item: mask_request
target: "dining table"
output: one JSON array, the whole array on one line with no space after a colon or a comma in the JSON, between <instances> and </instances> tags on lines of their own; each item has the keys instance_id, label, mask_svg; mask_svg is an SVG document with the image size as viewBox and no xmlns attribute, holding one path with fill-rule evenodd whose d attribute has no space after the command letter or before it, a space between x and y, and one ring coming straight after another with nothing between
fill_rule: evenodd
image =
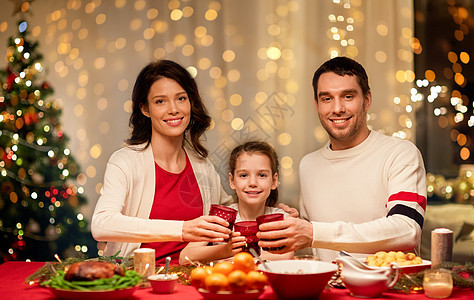
<instances>
[{"instance_id":1,"label":"dining table","mask_svg":"<svg viewBox=\"0 0 474 300\"><path fill-rule=\"evenodd\" d=\"M0 299L26 299L30 300L41 299L57 299L52 291L48 288L41 286L37 283L27 283L25 279L46 264L44 262L8 261L0 265ZM183 299L190 300L199 300L204 298L194 287L186 285L178 284L174 293L170 294L157 294L153 293L151 287L145 288L138 288L126 299L160 299L179 300ZM323 290L318 299L324 300L341 299L349 299L353 300L358 298L351 296L349 290L342 288L331 288ZM430 299L422 293L407 294L394 291L387 291L377 298L371 299L404 299L411 300ZM469 288L460 289L455 287L451 295L448 299L474 299L474 290ZM275 294L270 286L257 298L260 299L279 299ZM94 299L84 299L88 300Z\"/></svg>"}]
</instances>

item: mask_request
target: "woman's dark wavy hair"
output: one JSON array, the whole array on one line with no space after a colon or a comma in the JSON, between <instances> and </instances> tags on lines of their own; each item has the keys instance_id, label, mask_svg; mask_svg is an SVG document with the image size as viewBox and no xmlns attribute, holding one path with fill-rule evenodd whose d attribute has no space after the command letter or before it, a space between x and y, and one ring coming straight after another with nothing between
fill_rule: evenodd
<instances>
[{"instance_id":1,"label":"woman's dark wavy hair","mask_svg":"<svg viewBox=\"0 0 474 300\"><path fill-rule=\"evenodd\" d=\"M136 145L146 143L145 149L150 145L152 133L152 127L150 118L142 114L141 107L148 105L148 94L153 83L162 78L168 78L177 82L187 93L191 107L191 116L190 122L185 132L184 140L190 144L195 149L197 153L203 157L207 157L208 153L207 149L201 142L200 138L210 125L211 119L198 92L197 84L188 71L178 64L169 60L160 60L149 64L142 69L137 77L132 94L132 103L133 109L130 118L129 125L132 129L131 137L126 142L130 145Z\"/></svg>"},{"instance_id":2,"label":"woman's dark wavy hair","mask_svg":"<svg viewBox=\"0 0 474 300\"><path fill-rule=\"evenodd\" d=\"M269 144L265 142L257 141L249 141L234 148L230 154L229 163L229 172L234 176L235 174L236 162L239 156L244 153L248 153L250 154L254 153L263 155L267 156L270 160L272 175L272 177L275 173L279 174L279 163L277 154L273 147ZM265 205L270 207L274 207L278 199L278 187L271 191L266 201Z\"/></svg>"},{"instance_id":3,"label":"woman's dark wavy hair","mask_svg":"<svg viewBox=\"0 0 474 300\"><path fill-rule=\"evenodd\" d=\"M340 76L355 76L362 91L365 97L370 91L367 74L363 66L354 60L346 57L336 57L329 60L324 63L315 71L312 82L315 100L317 101L318 97L317 93L318 83L319 78L322 74L332 72Z\"/></svg>"}]
</instances>

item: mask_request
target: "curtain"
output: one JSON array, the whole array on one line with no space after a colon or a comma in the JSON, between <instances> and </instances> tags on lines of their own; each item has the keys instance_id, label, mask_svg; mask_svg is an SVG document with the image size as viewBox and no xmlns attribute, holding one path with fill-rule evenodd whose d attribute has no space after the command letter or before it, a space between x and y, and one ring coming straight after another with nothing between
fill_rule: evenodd
<instances>
[{"instance_id":1,"label":"curtain","mask_svg":"<svg viewBox=\"0 0 474 300\"><path fill-rule=\"evenodd\" d=\"M213 123L205 138L210 155L228 191L227 160L233 146L250 139L265 140L274 146L280 158L280 201L296 207L298 198L298 165L302 157L324 145L328 138L317 117L311 83L314 72L321 63L334 56L348 56L360 62L367 69L374 102L368 114L368 126L385 134L415 140L414 104L409 98L414 79L413 66L413 5L411 0L330 0L318 1L248 0L230 1L192 0L186 1L132 0L38 0L31 3L31 14L25 16L33 37L40 43L39 49L44 55L45 78L55 90L54 101L63 108L62 120L64 131L70 138L70 150L83 168L77 182L84 187L90 205L83 212L90 217L97 200L107 160L111 153L121 147L129 135L130 98L135 78L142 67L153 60L166 58L177 61L194 75L204 101L213 119ZM2 1L2 17L0 23L0 44L6 47L8 37L16 34L20 14L12 14L18 6L17 2Z\"/></svg>"}]
</instances>

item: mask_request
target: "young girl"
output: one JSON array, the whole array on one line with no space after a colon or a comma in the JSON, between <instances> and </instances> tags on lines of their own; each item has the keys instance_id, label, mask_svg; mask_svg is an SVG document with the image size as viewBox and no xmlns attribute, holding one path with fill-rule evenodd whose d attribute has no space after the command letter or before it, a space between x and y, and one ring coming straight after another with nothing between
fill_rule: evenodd
<instances>
[{"instance_id":1,"label":"young girl","mask_svg":"<svg viewBox=\"0 0 474 300\"><path fill-rule=\"evenodd\" d=\"M264 142L247 142L234 148L230 156L229 163L229 177L230 187L236 191L238 202L229 206L239 211L235 222L246 221L255 221L258 216L266 214L277 213L283 213L286 217L287 213L281 209L273 207L276 203L278 199L278 171L279 165L276 153L272 146ZM245 238L238 233L233 232L229 242L221 244L208 246L206 242L197 242L188 244L181 252L179 262L184 265L190 261L215 260L230 257L241 251L241 247L246 246ZM289 252L284 254L273 254L262 250L261 258L269 260L284 259L289 259L293 258L293 252Z\"/></svg>"}]
</instances>

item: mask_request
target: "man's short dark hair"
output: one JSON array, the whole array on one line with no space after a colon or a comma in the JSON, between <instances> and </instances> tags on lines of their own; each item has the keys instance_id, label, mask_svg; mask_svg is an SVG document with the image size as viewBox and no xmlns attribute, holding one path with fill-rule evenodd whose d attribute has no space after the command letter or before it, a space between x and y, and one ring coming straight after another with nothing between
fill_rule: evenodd
<instances>
[{"instance_id":1,"label":"man's short dark hair","mask_svg":"<svg viewBox=\"0 0 474 300\"><path fill-rule=\"evenodd\" d=\"M312 83L314 92L314 96L317 101L317 94L318 82L319 78L322 74L331 72L336 74L340 76L356 76L359 85L365 97L370 91L367 74L363 66L354 60L347 57L336 57L329 60L324 63L316 70L314 74Z\"/></svg>"}]
</instances>

